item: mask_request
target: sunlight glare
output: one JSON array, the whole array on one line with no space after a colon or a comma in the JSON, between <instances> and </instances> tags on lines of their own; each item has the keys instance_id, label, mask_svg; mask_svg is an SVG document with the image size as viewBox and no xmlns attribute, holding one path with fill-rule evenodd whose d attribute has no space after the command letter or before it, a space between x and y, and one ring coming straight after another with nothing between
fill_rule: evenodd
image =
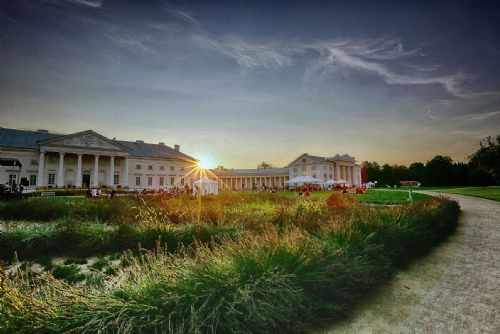
<instances>
[{"instance_id":1,"label":"sunlight glare","mask_svg":"<svg viewBox=\"0 0 500 334\"><path fill-rule=\"evenodd\" d=\"M197 166L201 169L211 169L216 167L215 163L211 157L205 155L201 155L197 157L199 160Z\"/></svg>"}]
</instances>

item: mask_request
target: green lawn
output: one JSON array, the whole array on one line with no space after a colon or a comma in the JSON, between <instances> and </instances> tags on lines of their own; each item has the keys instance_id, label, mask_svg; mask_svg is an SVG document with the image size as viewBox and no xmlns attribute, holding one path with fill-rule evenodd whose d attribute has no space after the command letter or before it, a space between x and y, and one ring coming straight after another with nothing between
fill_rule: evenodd
<instances>
[{"instance_id":1,"label":"green lawn","mask_svg":"<svg viewBox=\"0 0 500 334\"><path fill-rule=\"evenodd\" d=\"M388 191L384 189L369 189L363 195L355 194L349 195L361 202L371 203L386 204L393 204L400 203L408 201L408 191ZM424 194L420 194L413 192L413 200L420 200L429 196Z\"/></svg>"},{"instance_id":2,"label":"green lawn","mask_svg":"<svg viewBox=\"0 0 500 334\"><path fill-rule=\"evenodd\" d=\"M500 201L500 187L474 187L458 188L444 189L440 188L438 189L434 189L434 191L445 193L459 194L489 199L497 201Z\"/></svg>"},{"instance_id":3,"label":"green lawn","mask_svg":"<svg viewBox=\"0 0 500 334\"><path fill-rule=\"evenodd\" d=\"M407 202L408 198L408 191L394 191L391 189L369 189L363 194L351 194L347 195L361 202L380 204L391 204L402 203ZM310 198L314 199L325 200L331 195L340 193L340 191L319 191L311 193ZM282 192L278 194L285 196L289 198L295 198L299 195L295 192ZM413 193L413 199L416 200L422 199L429 196L428 195Z\"/></svg>"}]
</instances>

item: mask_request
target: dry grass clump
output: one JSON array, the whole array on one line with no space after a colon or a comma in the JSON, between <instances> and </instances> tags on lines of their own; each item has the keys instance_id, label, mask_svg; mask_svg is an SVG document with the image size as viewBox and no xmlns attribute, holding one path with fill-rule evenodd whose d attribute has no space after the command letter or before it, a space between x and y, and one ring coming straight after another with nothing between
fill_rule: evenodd
<instances>
[{"instance_id":1,"label":"dry grass clump","mask_svg":"<svg viewBox=\"0 0 500 334\"><path fill-rule=\"evenodd\" d=\"M162 247L164 239L156 243L156 250L144 251L140 257L128 255L127 267L120 267L113 284L72 285L53 278L50 274L32 276L22 272L4 280L0 300L0 332L11 333L99 333L275 333L306 332L349 311L350 307L372 289L386 280L399 265L404 265L450 234L456 226L459 211L457 203L439 198L430 198L414 204L390 208L351 207L343 213L333 212L323 203L312 201L294 202L265 200L265 222L255 231L246 226L247 230L237 238L221 234L217 240L195 240L188 246L179 248L173 253ZM231 199L223 198L223 205L214 199L211 208L220 205L230 211L235 208L235 212L252 206L237 196ZM151 218L146 225L150 227L161 226L165 216L159 216L158 220ZM219 226L206 223L196 225L195 229Z\"/></svg>"}]
</instances>

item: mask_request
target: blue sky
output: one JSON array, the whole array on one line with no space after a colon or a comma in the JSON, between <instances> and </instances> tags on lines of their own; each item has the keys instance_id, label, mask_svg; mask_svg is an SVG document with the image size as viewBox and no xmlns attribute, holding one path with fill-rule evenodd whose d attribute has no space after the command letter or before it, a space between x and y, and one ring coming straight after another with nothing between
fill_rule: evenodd
<instances>
[{"instance_id":1,"label":"blue sky","mask_svg":"<svg viewBox=\"0 0 500 334\"><path fill-rule=\"evenodd\" d=\"M0 1L0 127L41 128L67 133L92 129L106 136L127 140L163 141L169 145L180 144L183 151L192 155L208 155L225 167L253 167L263 160L282 166L304 152L317 155L352 154L358 159L391 163L425 162L437 154L446 154L461 162L474 151L481 137L500 134L500 11L496 5L474 1L327 1L323 2L221 1L212 2L79 0Z\"/></svg>"}]
</instances>

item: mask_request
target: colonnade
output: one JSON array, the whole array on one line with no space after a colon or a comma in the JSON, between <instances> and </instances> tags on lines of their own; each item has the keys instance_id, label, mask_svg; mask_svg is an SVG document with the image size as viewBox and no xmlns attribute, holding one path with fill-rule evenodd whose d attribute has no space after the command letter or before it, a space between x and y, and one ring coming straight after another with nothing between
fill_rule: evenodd
<instances>
[{"instance_id":1,"label":"colonnade","mask_svg":"<svg viewBox=\"0 0 500 334\"><path fill-rule=\"evenodd\" d=\"M59 155L59 159L57 173L57 181L54 185L58 187L65 187L65 164L64 157L69 154L77 155L77 165L74 185L78 188L82 188L82 175L83 177L82 165L83 155L92 155L94 159L93 169L91 175L90 186L95 187L99 186L99 163L100 157L108 156L110 160L108 173L106 183L108 185L114 185L115 165L115 155L88 154L67 152L54 152L40 151L37 180L37 187L43 187L48 185L48 180L45 180L45 172L46 168L45 157L46 153L55 153ZM125 155L124 160L124 168L123 173L119 173L122 177L120 185L128 186L129 160Z\"/></svg>"},{"instance_id":2,"label":"colonnade","mask_svg":"<svg viewBox=\"0 0 500 334\"><path fill-rule=\"evenodd\" d=\"M219 189L224 190L252 190L254 185L259 190L262 186L271 187L282 187L286 184L284 183L289 180L289 175L285 176L255 176L229 177L221 176L217 178L219 185Z\"/></svg>"},{"instance_id":3,"label":"colonnade","mask_svg":"<svg viewBox=\"0 0 500 334\"><path fill-rule=\"evenodd\" d=\"M333 177L335 181L341 179L349 182L350 185L361 185L361 174L360 169L358 166L350 165L345 165L337 163L336 164Z\"/></svg>"}]
</instances>

